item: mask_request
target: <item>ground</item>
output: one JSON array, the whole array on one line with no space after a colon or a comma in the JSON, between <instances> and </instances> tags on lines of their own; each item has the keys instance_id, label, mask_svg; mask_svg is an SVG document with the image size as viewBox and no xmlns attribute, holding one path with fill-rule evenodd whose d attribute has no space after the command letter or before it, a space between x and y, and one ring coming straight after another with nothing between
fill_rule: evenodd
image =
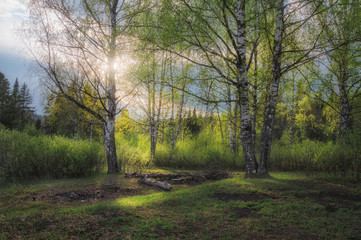
<instances>
[{"instance_id":1,"label":"ground","mask_svg":"<svg viewBox=\"0 0 361 240\"><path fill-rule=\"evenodd\" d=\"M231 179L211 181L196 185L177 185L168 193L153 187L137 183L136 179L125 178L120 175L101 175L91 178L44 181L40 183L10 185L0 189L0 239L361 239L361 190L360 185L311 177L301 173L272 173L269 179L243 179L244 173L234 172Z\"/></svg>"}]
</instances>

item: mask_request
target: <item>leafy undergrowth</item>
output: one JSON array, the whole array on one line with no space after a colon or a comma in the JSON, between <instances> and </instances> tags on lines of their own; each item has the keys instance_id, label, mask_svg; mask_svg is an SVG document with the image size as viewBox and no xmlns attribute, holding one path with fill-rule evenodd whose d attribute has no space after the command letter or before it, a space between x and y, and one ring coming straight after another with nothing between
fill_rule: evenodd
<instances>
[{"instance_id":1,"label":"leafy undergrowth","mask_svg":"<svg viewBox=\"0 0 361 240\"><path fill-rule=\"evenodd\" d=\"M243 179L243 173L233 173L233 178L190 186L177 184L171 192L164 192L155 188L137 183L136 179L128 179L118 175L100 175L92 178L49 181L28 185L9 186L0 190L0 239L203 239L358 239L361 234L361 191L351 185L332 183L310 177L297 173L273 173L270 179Z\"/></svg>"}]
</instances>

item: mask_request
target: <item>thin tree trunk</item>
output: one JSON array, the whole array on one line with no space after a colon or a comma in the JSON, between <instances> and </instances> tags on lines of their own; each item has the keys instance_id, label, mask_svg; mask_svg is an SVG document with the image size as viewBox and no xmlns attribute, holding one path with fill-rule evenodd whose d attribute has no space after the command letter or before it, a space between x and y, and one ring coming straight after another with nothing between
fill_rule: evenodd
<instances>
[{"instance_id":1,"label":"thin tree trunk","mask_svg":"<svg viewBox=\"0 0 361 240\"><path fill-rule=\"evenodd\" d=\"M234 152L238 152L238 134L239 130L238 117L240 112L239 109L239 104L237 103L236 102L234 110L233 125L233 144Z\"/></svg>"},{"instance_id":2,"label":"thin tree trunk","mask_svg":"<svg viewBox=\"0 0 361 240\"><path fill-rule=\"evenodd\" d=\"M294 131L295 114L294 110L291 110L290 128L289 131L290 131L289 138L289 145L292 146L294 141L294 133L295 129Z\"/></svg>"},{"instance_id":3,"label":"thin tree trunk","mask_svg":"<svg viewBox=\"0 0 361 240\"><path fill-rule=\"evenodd\" d=\"M224 137L223 132L222 123L219 112L218 105L217 107L217 111L218 119L220 127L221 137L223 142Z\"/></svg>"},{"instance_id":4,"label":"thin tree trunk","mask_svg":"<svg viewBox=\"0 0 361 240\"><path fill-rule=\"evenodd\" d=\"M252 125L252 138L253 144L255 147L256 139L256 131L257 117L258 103L257 99L258 83L258 54L257 50L255 50L254 57L254 62L255 68L254 66L255 75L255 79L253 87L253 91L252 95L253 99L252 110L253 108Z\"/></svg>"},{"instance_id":5,"label":"thin tree trunk","mask_svg":"<svg viewBox=\"0 0 361 240\"><path fill-rule=\"evenodd\" d=\"M156 147L158 139L159 133L160 118L161 114L162 104L163 84L161 83L159 95L159 99L157 113L157 117L155 125L155 136L153 148L153 160L155 156ZM163 75L162 78L163 80Z\"/></svg>"},{"instance_id":6,"label":"thin tree trunk","mask_svg":"<svg viewBox=\"0 0 361 240\"><path fill-rule=\"evenodd\" d=\"M210 122L211 124L211 117L213 114L212 109L210 112L210 103L207 101L210 100L210 94L212 89L213 81L211 81L209 85L208 87L207 85L206 100L207 100L205 104L206 104L206 111L205 126L207 126Z\"/></svg>"},{"instance_id":7,"label":"thin tree trunk","mask_svg":"<svg viewBox=\"0 0 361 240\"><path fill-rule=\"evenodd\" d=\"M174 104L175 106L174 101L174 90L172 87L171 92L171 103L172 101L171 110L171 117L170 121L171 127L171 138L173 141L174 135L174 128L175 124L174 119Z\"/></svg>"},{"instance_id":8,"label":"thin tree trunk","mask_svg":"<svg viewBox=\"0 0 361 240\"><path fill-rule=\"evenodd\" d=\"M294 126L295 122L295 118L298 107L298 98L295 96L296 94L297 87L295 81L295 76L293 76L292 81L292 98L291 102L290 121L290 125L289 132L290 130L289 137L289 145L292 146L294 141L294 134L295 130Z\"/></svg>"},{"instance_id":9,"label":"thin tree trunk","mask_svg":"<svg viewBox=\"0 0 361 240\"><path fill-rule=\"evenodd\" d=\"M233 134L232 129L233 131L233 125L232 108L232 103L230 102L231 98L231 94L230 87L229 85L227 88L228 101L230 101L227 103L228 113L228 127L229 143L229 147L231 152L234 152Z\"/></svg>"},{"instance_id":10,"label":"thin tree trunk","mask_svg":"<svg viewBox=\"0 0 361 240\"><path fill-rule=\"evenodd\" d=\"M237 137L237 124L238 108L238 104L235 104L234 112L233 112L231 100L232 96L230 87L228 86L227 90L228 100L229 102L227 103L228 117L228 127L229 133L228 131L229 137L229 147L231 152L236 152L237 150L237 141L236 143Z\"/></svg>"},{"instance_id":11,"label":"thin tree trunk","mask_svg":"<svg viewBox=\"0 0 361 240\"><path fill-rule=\"evenodd\" d=\"M346 81L340 81L339 84L339 92L341 108L339 118L340 116L339 136L343 136L350 130L352 126L351 113L351 107L349 101L349 99L347 93L347 88Z\"/></svg>"},{"instance_id":12,"label":"thin tree trunk","mask_svg":"<svg viewBox=\"0 0 361 240\"><path fill-rule=\"evenodd\" d=\"M161 135L162 133L160 141L162 143L164 143L165 139L165 132L166 124L164 121L161 128Z\"/></svg>"},{"instance_id":13,"label":"thin tree trunk","mask_svg":"<svg viewBox=\"0 0 361 240\"><path fill-rule=\"evenodd\" d=\"M174 146L173 144L175 136L175 127L174 110L174 105L175 107L174 100L174 89L172 86L171 91L171 117L170 121L171 129L170 128L171 134L171 144L170 159L172 159L172 153Z\"/></svg>"},{"instance_id":14,"label":"thin tree trunk","mask_svg":"<svg viewBox=\"0 0 361 240\"><path fill-rule=\"evenodd\" d=\"M90 143L92 141L93 137L93 120L91 120L90 127L90 138L89 136Z\"/></svg>"},{"instance_id":15,"label":"thin tree trunk","mask_svg":"<svg viewBox=\"0 0 361 240\"><path fill-rule=\"evenodd\" d=\"M155 101L155 88L154 90L155 79L153 79L153 84L151 88L150 83L149 81L148 84L148 92L149 96L148 100L149 124L149 131L151 144L150 148L151 160L155 159L154 158L155 150L154 144L155 144ZM155 76L152 77L155 78Z\"/></svg>"},{"instance_id":16,"label":"thin tree trunk","mask_svg":"<svg viewBox=\"0 0 361 240\"><path fill-rule=\"evenodd\" d=\"M243 149L243 153L246 167L246 177L257 172L257 164L255 156L255 151L254 146L252 140L252 126L251 115L249 107L248 90L247 68L246 57L246 30L245 7L245 1L237 1L237 36L236 38L237 42L238 68L239 74L237 77L237 89L239 98L241 123L241 137Z\"/></svg>"},{"instance_id":17,"label":"thin tree trunk","mask_svg":"<svg viewBox=\"0 0 361 240\"><path fill-rule=\"evenodd\" d=\"M157 142L158 141L159 131L160 120L162 105L163 85L163 81L165 74L166 68L166 64L163 59L162 71L161 76L162 81L160 85L158 104L156 104L156 96L157 88L155 78L156 80L156 74L155 70L154 73L152 83L152 87L151 89L148 83L148 86L149 99L148 101L150 117L150 128L151 150L151 159L154 160Z\"/></svg>"},{"instance_id":18,"label":"thin tree trunk","mask_svg":"<svg viewBox=\"0 0 361 240\"><path fill-rule=\"evenodd\" d=\"M74 140L77 140L78 138L78 119L74 119Z\"/></svg>"},{"instance_id":19,"label":"thin tree trunk","mask_svg":"<svg viewBox=\"0 0 361 240\"><path fill-rule=\"evenodd\" d=\"M183 87L181 103L179 113L178 119L177 126L174 137L172 138L171 143L171 156L172 158L173 151L177 140L180 132L180 130L182 119L182 115L183 109L185 98L185 94L184 90L186 85L184 83Z\"/></svg>"},{"instance_id":20,"label":"thin tree trunk","mask_svg":"<svg viewBox=\"0 0 361 240\"><path fill-rule=\"evenodd\" d=\"M283 18L284 12L284 0L277 0L277 5L276 26L274 40L274 44L272 66L272 76L269 93L268 100L264 115L260 149L260 156L259 161L258 174L263 175L268 175L268 166L270 158L272 142L272 132L274 123L275 113L277 105L278 97L279 86L281 75L281 67L282 45L284 26L284 22Z\"/></svg>"}]
</instances>

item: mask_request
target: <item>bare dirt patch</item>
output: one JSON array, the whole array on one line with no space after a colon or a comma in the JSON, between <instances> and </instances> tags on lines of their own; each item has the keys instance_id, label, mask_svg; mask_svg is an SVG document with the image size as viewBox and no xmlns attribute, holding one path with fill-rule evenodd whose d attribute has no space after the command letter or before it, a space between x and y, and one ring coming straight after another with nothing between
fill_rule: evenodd
<instances>
[{"instance_id":1,"label":"bare dirt patch","mask_svg":"<svg viewBox=\"0 0 361 240\"><path fill-rule=\"evenodd\" d=\"M349 193L341 191L342 190L334 190L328 189L328 190L316 193L296 193L295 196L297 198L310 198L314 200L319 204L325 206L325 209L329 212L334 212L338 210L340 208L345 208L357 210L360 209L361 197L361 196L357 195L353 195Z\"/></svg>"},{"instance_id":2,"label":"bare dirt patch","mask_svg":"<svg viewBox=\"0 0 361 240\"><path fill-rule=\"evenodd\" d=\"M361 207L361 194L351 194L352 191L346 187L332 184L328 183L320 182L309 180L291 180L287 181L281 181L275 184L271 184L267 186L267 190L274 192L279 196L287 196L285 197L293 196L298 199L302 199L306 198L313 199L317 203L324 206L328 212L335 212L341 208L346 208L355 210L359 210Z\"/></svg>"},{"instance_id":3,"label":"bare dirt patch","mask_svg":"<svg viewBox=\"0 0 361 240\"><path fill-rule=\"evenodd\" d=\"M124 197L146 194L153 190L151 187L145 186L134 186L130 187L110 186L105 185L100 187L81 190L65 191L60 191L48 190L37 193L32 195L30 201L44 201L54 203L73 203L77 204L88 203L94 203L99 201L108 200Z\"/></svg>"},{"instance_id":4,"label":"bare dirt patch","mask_svg":"<svg viewBox=\"0 0 361 240\"><path fill-rule=\"evenodd\" d=\"M225 202L232 201L245 201L243 202L256 201L254 202L267 198L271 198L270 196L265 194L251 193L233 193L221 192L217 192L213 194L212 197L222 201L227 201Z\"/></svg>"},{"instance_id":5,"label":"bare dirt patch","mask_svg":"<svg viewBox=\"0 0 361 240\"><path fill-rule=\"evenodd\" d=\"M258 216L257 215L255 211L253 209L249 208L232 207L229 211L231 216L238 218L245 218L250 217L254 218Z\"/></svg>"},{"instance_id":6,"label":"bare dirt patch","mask_svg":"<svg viewBox=\"0 0 361 240\"><path fill-rule=\"evenodd\" d=\"M276 192L280 192L288 194L289 192L298 191L306 191L304 190L311 191L319 188L320 183L317 183L313 181L307 180L282 180L277 182L273 183L266 184L267 190Z\"/></svg>"}]
</instances>

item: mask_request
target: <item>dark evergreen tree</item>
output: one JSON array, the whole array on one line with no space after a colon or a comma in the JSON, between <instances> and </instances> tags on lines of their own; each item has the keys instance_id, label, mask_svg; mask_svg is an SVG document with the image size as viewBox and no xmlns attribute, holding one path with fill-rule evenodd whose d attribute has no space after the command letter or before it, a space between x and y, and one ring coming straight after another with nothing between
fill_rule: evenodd
<instances>
[{"instance_id":1,"label":"dark evergreen tree","mask_svg":"<svg viewBox=\"0 0 361 240\"><path fill-rule=\"evenodd\" d=\"M18 120L20 123L20 128L23 128L24 126L32 121L31 117L34 112L32 106L31 108L32 101L32 97L30 94L29 88L27 86L25 82L21 87L19 97L19 102L17 103L18 107L18 113L19 117Z\"/></svg>"},{"instance_id":2,"label":"dark evergreen tree","mask_svg":"<svg viewBox=\"0 0 361 240\"><path fill-rule=\"evenodd\" d=\"M191 110L189 110L186 123L187 123L187 127L192 135L196 135L200 133L201 128L200 124L199 124L196 112L196 108L193 109L193 113L191 116Z\"/></svg>"},{"instance_id":3,"label":"dark evergreen tree","mask_svg":"<svg viewBox=\"0 0 361 240\"><path fill-rule=\"evenodd\" d=\"M37 130L41 130L42 127L41 120L39 117L36 121L35 126L35 127Z\"/></svg>"},{"instance_id":4,"label":"dark evergreen tree","mask_svg":"<svg viewBox=\"0 0 361 240\"><path fill-rule=\"evenodd\" d=\"M0 72L0 123L9 128L14 128L23 129L24 126L32 122L31 118L34 111L31 106L32 100L29 90L26 84L24 83L20 90L18 78L14 83L12 93L10 90L10 85L4 74Z\"/></svg>"},{"instance_id":5,"label":"dark evergreen tree","mask_svg":"<svg viewBox=\"0 0 361 240\"><path fill-rule=\"evenodd\" d=\"M10 85L8 80L3 73L0 72L0 123L8 127L10 126L9 116L10 92Z\"/></svg>"},{"instance_id":6,"label":"dark evergreen tree","mask_svg":"<svg viewBox=\"0 0 361 240\"><path fill-rule=\"evenodd\" d=\"M20 94L18 78L16 78L16 80L13 86L13 88L10 99L9 108L9 116L10 128L16 128L20 126L19 115L20 117L20 105L19 107L20 99Z\"/></svg>"}]
</instances>

